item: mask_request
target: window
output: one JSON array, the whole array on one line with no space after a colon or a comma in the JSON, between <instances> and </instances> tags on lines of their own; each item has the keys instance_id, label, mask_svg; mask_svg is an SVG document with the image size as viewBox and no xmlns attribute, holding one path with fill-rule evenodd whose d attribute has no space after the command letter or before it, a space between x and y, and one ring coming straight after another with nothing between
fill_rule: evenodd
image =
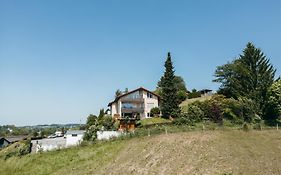
<instances>
[{"instance_id":1,"label":"window","mask_svg":"<svg viewBox=\"0 0 281 175\"><path fill-rule=\"evenodd\" d=\"M150 117L150 113L147 113L147 117Z\"/></svg>"},{"instance_id":2,"label":"window","mask_svg":"<svg viewBox=\"0 0 281 175\"><path fill-rule=\"evenodd\" d=\"M147 98L153 98L153 95L149 92L147 92Z\"/></svg>"},{"instance_id":3,"label":"window","mask_svg":"<svg viewBox=\"0 0 281 175\"><path fill-rule=\"evenodd\" d=\"M134 107L134 105L130 103L122 103L122 108L129 109L133 109Z\"/></svg>"},{"instance_id":4,"label":"window","mask_svg":"<svg viewBox=\"0 0 281 175\"><path fill-rule=\"evenodd\" d=\"M72 137L77 137L77 134L72 134Z\"/></svg>"},{"instance_id":5,"label":"window","mask_svg":"<svg viewBox=\"0 0 281 175\"><path fill-rule=\"evenodd\" d=\"M126 97L124 98L131 99L136 99L140 98L140 91L136 91L136 92L126 95Z\"/></svg>"}]
</instances>

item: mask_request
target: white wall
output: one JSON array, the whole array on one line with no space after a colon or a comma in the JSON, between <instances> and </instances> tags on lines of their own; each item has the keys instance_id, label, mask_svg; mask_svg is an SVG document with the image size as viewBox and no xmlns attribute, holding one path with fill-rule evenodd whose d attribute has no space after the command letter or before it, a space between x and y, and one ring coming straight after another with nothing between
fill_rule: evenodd
<instances>
[{"instance_id":1,"label":"white wall","mask_svg":"<svg viewBox=\"0 0 281 175\"><path fill-rule=\"evenodd\" d=\"M77 136L72 136L72 134L67 134L66 137L66 147L79 145L83 140L83 135L85 134L77 134Z\"/></svg>"},{"instance_id":2,"label":"white wall","mask_svg":"<svg viewBox=\"0 0 281 175\"><path fill-rule=\"evenodd\" d=\"M143 92L144 102L145 107L144 109L144 113L145 117L149 117L147 115L147 113L150 113L150 110L155 107L159 107L159 104L158 97L152 94L154 96L151 98L147 98L147 92L145 91ZM149 105L150 104L152 105Z\"/></svg>"},{"instance_id":3,"label":"white wall","mask_svg":"<svg viewBox=\"0 0 281 175\"><path fill-rule=\"evenodd\" d=\"M114 131L97 131L97 139L100 140L107 140L115 137L119 137L121 134L120 132Z\"/></svg>"},{"instance_id":4,"label":"white wall","mask_svg":"<svg viewBox=\"0 0 281 175\"><path fill-rule=\"evenodd\" d=\"M62 137L58 137L56 138L49 138L37 140L32 140L32 151L33 153L37 153L39 151L49 151L53 150L60 149L64 148L66 144L66 139Z\"/></svg>"},{"instance_id":5,"label":"white wall","mask_svg":"<svg viewBox=\"0 0 281 175\"><path fill-rule=\"evenodd\" d=\"M116 113L117 115L117 103L113 103L111 106L111 114L113 117Z\"/></svg>"}]
</instances>

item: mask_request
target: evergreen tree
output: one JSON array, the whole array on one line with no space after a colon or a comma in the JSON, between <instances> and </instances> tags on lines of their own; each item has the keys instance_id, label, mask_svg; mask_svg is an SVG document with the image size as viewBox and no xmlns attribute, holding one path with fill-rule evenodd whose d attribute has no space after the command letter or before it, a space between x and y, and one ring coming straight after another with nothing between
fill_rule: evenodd
<instances>
[{"instance_id":1,"label":"evergreen tree","mask_svg":"<svg viewBox=\"0 0 281 175\"><path fill-rule=\"evenodd\" d=\"M128 88L125 88L124 93L128 93L129 92Z\"/></svg>"},{"instance_id":2,"label":"evergreen tree","mask_svg":"<svg viewBox=\"0 0 281 175\"><path fill-rule=\"evenodd\" d=\"M165 63L165 72L162 78L161 79L162 99L161 108L162 114L164 118L169 118L170 116L175 117L176 117L179 115L180 111L180 109L178 105L177 93L177 89L175 83L175 79L173 63L172 62L170 53L168 53L167 59Z\"/></svg>"},{"instance_id":3,"label":"evergreen tree","mask_svg":"<svg viewBox=\"0 0 281 175\"><path fill-rule=\"evenodd\" d=\"M178 104L179 104L185 100L186 100L187 96L187 91L188 93L184 79L180 76L177 76L175 75L174 81L176 89L177 89L177 98ZM162 96L162 90L163 78L165 77L161 77L161 78L157 85L157 90L156 88L155 93L161 96Z\"/></svg>"},{"instance_id":4,"label":"evergreen tree","mask_svg":"<svg viewBox=\"0 0 281 175\"><path fill-rule=\"evenodd\" d=\"M251 99L255 101L259 107L258 113L263 113L265 107L267 94L269 87L273 84L276 70L273 67L269 62L269 61L261 50L255 47L252 43L248 43L242 54L236 59L232 62L222 66L218 67L215 73L216 79L213 81L221 83L221 86L219 92L229 97L233 97L237 99L240 97L245 97Z\"/></svg>"},{"instance_id":5,"label":"evergreen tree","mask_svg":"<svg viewBox=\"0 0 281 175\"><path fill-rule=\"evenodd\" d=\"M119 89L117 89L115 93L115 98L121 95L122 95L122 91Z\"/></svg>"},{"instance_id":6,"label":"evergreen tree","mask_svg":"<svg viewBox=\"0 0 281 175\"><path fill-rule=\"evenodd\" d=\"M99 118L100 118L104 117L105 113L104 108L100 109L100 111L98 117Z\"/></svg>"}]
</instances>

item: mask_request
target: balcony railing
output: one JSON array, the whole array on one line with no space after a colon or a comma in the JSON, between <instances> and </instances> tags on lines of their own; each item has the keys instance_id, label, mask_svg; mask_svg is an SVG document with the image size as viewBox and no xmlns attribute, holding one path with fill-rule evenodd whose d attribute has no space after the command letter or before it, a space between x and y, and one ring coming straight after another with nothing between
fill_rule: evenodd
<instances>
[{"instance_id":1,"label":"balcony railing","mask_svg":"<svg viewBox=\"0 0 281 175\"><path fill-rule=\"evenodd\" d=\"M124 102L138 103L143 103L144 101L144 99L142 98L122 98L121 101Z\"/></svg>"},{"instance_id":2,"label":"balcony railing","mask_svg":"<svg viewBox=\"0 0 281 175\"><path fill-rule=\"evenodd\" d=\"M122 113L134 113L132 112L136 113L140 113L144 112L144 108L142 107L131 107L133 108L127 107L122 107L121 110Z\"/></svg>"}]
</instances>

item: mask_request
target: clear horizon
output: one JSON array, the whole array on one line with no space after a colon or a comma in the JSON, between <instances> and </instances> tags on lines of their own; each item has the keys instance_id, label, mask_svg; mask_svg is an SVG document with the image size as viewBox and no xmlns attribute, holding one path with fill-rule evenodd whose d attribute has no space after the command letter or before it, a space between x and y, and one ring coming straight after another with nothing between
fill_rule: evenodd
<instances>
[{"instance_id":1,"label":"clear horizon","mask_svg":"<svg viewBox=\"0 0 281 175\"><path fill-rule=\"evenodd\" d=\"M106 108L109 101L113 100L115 91L119 89L123 90L127 87L131 90L141 86L153 91L164 70L164 62L168 52L171 52L176 74L183 77L188 89L198 89L209 88L216 91L220 84L212 83L215 66L224 65L240 55L248 42L252 42L263 51L277 70L276 76L281 76L281 0L270 1L254 0L244 1L240 0L208 2L204 1L167 1L163 0L134 2L128 0L120 1L54 1L37 1L33 0L21 1L0 1L0 125L13 124L18 126L44 124L85 123L88 114L97 114L101 108Z\"/></svg>"}]
</instances>

